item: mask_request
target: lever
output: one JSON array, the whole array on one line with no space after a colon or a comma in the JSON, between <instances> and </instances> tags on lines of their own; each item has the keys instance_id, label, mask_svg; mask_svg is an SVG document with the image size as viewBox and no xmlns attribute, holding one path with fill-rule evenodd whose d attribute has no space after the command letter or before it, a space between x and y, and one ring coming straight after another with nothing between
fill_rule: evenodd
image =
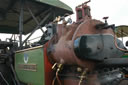
<instances>
[{"instance_id":1,"label":"lever","mask_svg":"<svg viewBox=\"0 0 128 85\"><path fill-rule=\"evenodd\" d=\"M103 17L104 21L105 19L105 24L109 24L107 22L107 19L110 17Z\"/></svg>"}]
</instances>

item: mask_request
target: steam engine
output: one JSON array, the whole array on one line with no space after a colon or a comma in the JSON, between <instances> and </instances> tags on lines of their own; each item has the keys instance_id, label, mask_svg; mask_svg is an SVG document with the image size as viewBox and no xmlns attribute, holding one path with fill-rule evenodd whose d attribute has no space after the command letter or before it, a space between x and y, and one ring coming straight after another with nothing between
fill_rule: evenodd
<instances>
[{"instance_id":1,"label":"steam engine","mask_svg":"<svg viewBox=\"0 0 128 85\"><path fill-rule=\"evenodd\" d=\"M10 39L10 42L6 42L0 41L0 84L3 85L128 85L128 59L122 57L127 51L123 44L123 42L118 39L115 34L115 29L116 29L114 24L110 25L109 25L107 21L107 17L104 17L105 21L105 22L99 21L101 20L92 19L92 17L90 11L90 7L86 4L89 2L86 2L76 7L76 22L71 22L71 19L65 20L65 16L69 15L68 14L62 17L58 17L52 22L46 26L47 30L39 42L32 44L32 47L28 46L24 47L24 48L19 50L18 48L18 44L13 42ZM59 21L62 21L62 24L58 24Z\"/></svg>"},{"instance_id":2,"label":"steam engine","mask_svg":"<svg viewBox=\"0 0 128 85\"><path fill-rule=\"evenodd\" d=\"M127 69L127 59L122 58L122 57L126 51L124 50L126 50L123 44L120 40L116 38L115 33L115 25L109 25L107 22L107 17L104 17L105 21L106 22L102 22L98 20L92 19L90 11L90 7L86 5L88 2L85 3L76 7L76 9L77 21L71 24L72 25L67 25L68 21L63 20L63 24L58 24L56 27L56 32L55 32L53 37L50 39L46 45L47 51L47 56L49 60L49 62L53 65L52 70L55 70L53 78L52 85L103 85L123 85L127 83L125 80L126 79Z\"/></svg>"}]
</instances>

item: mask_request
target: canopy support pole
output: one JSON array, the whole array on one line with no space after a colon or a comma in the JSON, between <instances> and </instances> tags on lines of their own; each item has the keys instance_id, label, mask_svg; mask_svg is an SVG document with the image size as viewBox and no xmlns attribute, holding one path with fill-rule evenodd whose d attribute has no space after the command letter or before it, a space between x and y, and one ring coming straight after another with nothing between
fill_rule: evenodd
<instances>
[{"instance_id":1,"label":"canopy support pole","mask_svg":"<svg viewBox=\"0 0 128 85\"><path fill-rule=\"evenodd\" d=\"M39 24L38 26L37 24L37 26L29 35L23 42L22 45L27 42L27 41L36 30L39 29L42 24L46 22L45 21L51 16L51 13L48 13L44 18Z\"/></svg>"},{"instance_id":2,"label":"canopy support pole","mask_svg":"<svg viewBox=\"0 0 128 85\"><path fill-rule=\"evenodd\" d=\"M42 28L39 23L39 22L34 15L29 7L27 5L28 10L32 17L34 19L38 26L40 26L40 30L44 33L42 34L45 34L44 30Z\"/></svg>"},{"instance_id":3,"label":"canopy support pole","mask_svg":"<svg viewBox=\"0 0 128 85\"><path fill-rule=\"evenodd\" d=\"M24 12L24 0L20 0L21 4L20 3L21 7L20 11L19 24L19 32L20 36L19 34L19 40L20 48L21 50L23 46L22 45L22 38L23 28L23 24Z\"/></svg>"}]
</instances>

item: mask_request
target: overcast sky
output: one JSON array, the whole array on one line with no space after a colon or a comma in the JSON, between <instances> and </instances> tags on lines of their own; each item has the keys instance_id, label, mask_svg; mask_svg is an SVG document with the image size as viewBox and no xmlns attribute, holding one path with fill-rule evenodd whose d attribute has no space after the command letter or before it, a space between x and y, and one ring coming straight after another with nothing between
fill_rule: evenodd
<instances>
[{"instance_id":1,"label":"overcast sky","mask_svg":"<svg viewBox=\"0 0 128 85\"><path fill-rule=\"evenodd\" d=\"M128 25L128 0L91 0L91 2L89 4L91 8L91 12L92 18L99 19L97 20L102 20L103 17L108 16L109 16L108 23L117 25ZM75 7L80 4L88 0L60 0L62 1L71 7L72 7L72 8L74 11L75 13ZM71 17L74 19L75 16Z\"/></svg>"}]
</instances>

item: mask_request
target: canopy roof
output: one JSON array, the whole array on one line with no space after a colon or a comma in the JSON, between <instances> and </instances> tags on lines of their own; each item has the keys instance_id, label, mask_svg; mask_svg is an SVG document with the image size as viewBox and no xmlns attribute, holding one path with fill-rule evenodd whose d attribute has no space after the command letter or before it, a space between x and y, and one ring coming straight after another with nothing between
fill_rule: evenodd
<instances>
[{"instance_id":1,"label":"canopy roof","mask_svg":"<svg viewBox=\"0 0 128 85\"><path fill-rule=\"evenodd\" d=\"M119 25L121 26L117 26L117 28L116 33L117 37L124 37L128 36L128 26L126 25Z\"/></svg>"},{"instance_id":2,"label":"canopy roof","mask_svg":"<svg viewBox=\"0 0 128 85\"><path fill-rule=\"evenodd\" d=\"M23 34L25 34L29 33L34 30L37 25L37 24L32 17L27 8L30 8L32 12L40 23L48 14L49 13L53 14L49 16L47 20L45 20L45 22L40 25L43 26L49 22L53 21L56 18L54 17L60 16L64 16L66 13L71 14L73 13L72 9L68 6L62 2L58 0L25 0L24 9L23 7L24 12L23 15L24 13L23 22L24 23L23 30ZM19 21L20 11L21 9L20 0L0 0L0 33L4 33L19 34Z\"/></svg>"}]
</instances>

